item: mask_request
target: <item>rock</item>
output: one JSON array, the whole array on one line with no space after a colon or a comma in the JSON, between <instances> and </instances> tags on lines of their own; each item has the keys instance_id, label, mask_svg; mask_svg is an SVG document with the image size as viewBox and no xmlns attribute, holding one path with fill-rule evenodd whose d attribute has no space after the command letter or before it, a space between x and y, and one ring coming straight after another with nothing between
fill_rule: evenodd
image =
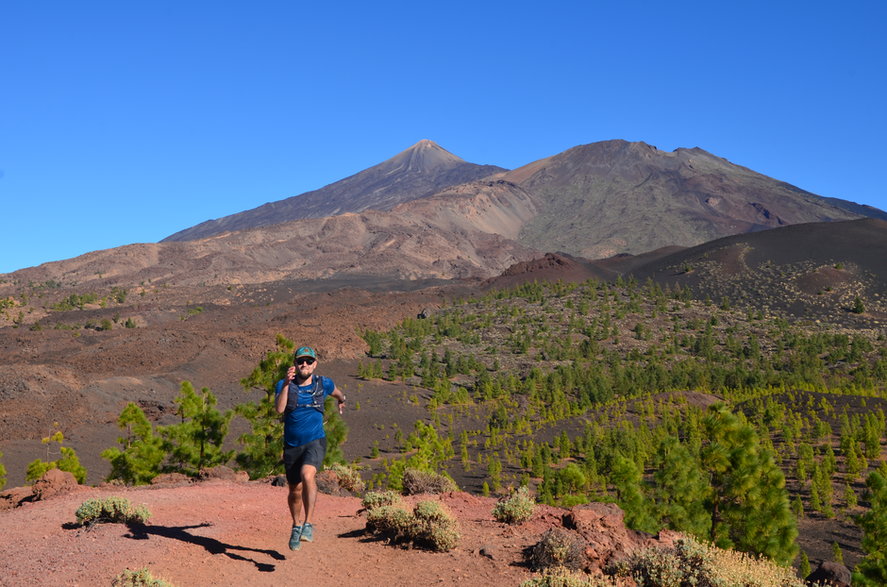
<instances>
[{"instance_id":1,"label":"rock","mask_svg":"<svg viewBox=\"0 0 887 587\"><path fill-rule=\"evenodd\" d=\"M819 585L835 587L850 587L851 583L851 572L846 566L840 563L827 561L820 564L818 568L805 578L805 583L809 585Z\"/></svg>"},{"instance_id":2,"label":"rock","mask_svg":"<svg viewBox=\"0 0 887 587\"><path fill-rule=\"evenodd\" d=\"M33 498L32 488L28 487L17 487L1 492L0 493L0 511L13 509L20 506L25 501Z\"/></svg>"},{"instance_id":3,"label":"rock","mask_svg":"<svg viewBox=\"0 0 887 587\"><path fill-rule=\"evenodd\" d=\"M204 480L216 479L237 482L245 482L249 480L249 475L244 471L236 471L224 465L219 465L214 467L206 469L202 469L199 473L199 479Z\"/></svg>"},{"instance_id":4,"label":"rock","mask_svg":"<svg viewBox=\"0 0 887 587\"><path fill-rule=\"evenodd\" d=\"M483 556L492 560L496 560L499 558L499 554L498 550L496 546L491 544L484 544L479 550L479 555Z\"/></svg>"},{"instance_id":5,"label":"rock","mask_svg":"<svg viewBox=\"0 0 887 587\"><path fill-rule=\"evenodd\" d=\"M339 477L336 473L330 470L324 470L316 474L317 487L319 491L329 495L340 496L350 496L353 494L350 492L341 485Z\"/></svg>"},{"instance_id":6,"label":"rock","mask_svg":"<svg viewBox=\"0 0 887 587\"><path fill-rule=\"evenodd\" d=\"M33 485L32 490L35 500L42 500L47 499L56 495L63 495L77 489L79 485L76 479L72 473L55 469L50 469L38 480Z\"/></svg>"},{"instance_id":7,"label":"rock","mask_svg":"<svg viewBox=\"0 0 887 587\"><path fill-rule=\"evenodd\" d=\"M191 483L191 478L181 473L166 473L158 475L152 479L151 484L154 485L168 485L173 486Z\"/></svg>"},{"instance_id":8,"label":"rock","mask_svg":"<svg viewBox=\"0 0 887 587\"><path fill-rule=\"evenodd\" d=\"M624 512L614 503L588 503L571 509L564 519L564 527L575 529L587 543L586 554L591 564L591 568L602 569L610 563L620 560L638 548L660 544L660 542L648 534L627 528L624 523Z\"/></svg>"},{"instance_id":9,"label":"rock","mask_svg":"<svg viewBox=\"0 0 887 587\"><path fill-rule=\"evenodd\" d=\"M284 487L288 485L288 483L285 475L277 475L272 478L270 483L272 486L279 487Z\"/></svg>"}]
</instances>

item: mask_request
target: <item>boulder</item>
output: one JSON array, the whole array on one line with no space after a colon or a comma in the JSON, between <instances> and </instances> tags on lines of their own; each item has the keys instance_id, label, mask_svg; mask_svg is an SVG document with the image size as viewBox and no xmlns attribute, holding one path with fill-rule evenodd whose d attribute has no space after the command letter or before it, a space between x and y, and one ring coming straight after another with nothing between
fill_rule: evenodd
<instances>
[{"instance_id":1,"label":"boulder","mask_svg":"<svg viewBox=\"0 0 887 587\"><path fill-rule=\"evenodd\" d=\"M833 587L850 587L851 583L851 571L843 564L831 561L827 561L820 564L818 568L805 578L805 583L809 585L819 585Z\"/></svg>"},{"instance_id":2,"label":"boulder","mask_svg":"<svg viewBox=\"0 0 887 587\"><path fill-rule=\"evenodd\" d=\"M662 544L649 534L629 529L624 525L624 512L614 503L589 503L571 508L564 520L564 526L573 529L583 537L587 544L586 554L593 568L601 569L611 563L622 559L638 548Z\"/></svg>"}]
</instances>

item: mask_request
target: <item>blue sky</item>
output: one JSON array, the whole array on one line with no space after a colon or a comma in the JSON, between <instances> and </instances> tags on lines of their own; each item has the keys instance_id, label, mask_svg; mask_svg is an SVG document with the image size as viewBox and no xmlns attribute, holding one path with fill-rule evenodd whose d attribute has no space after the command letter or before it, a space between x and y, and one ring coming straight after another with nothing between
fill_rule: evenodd
<instances>
[{"instance_id":1,"label":"blue sky","mask_svg":"<svg viewBox=\"0 0 887 587\"><path fill-rule=\"evenodd\" d=\"M581 144L616 138L647 142L665 150L697 146L737 163L821 195L838 197L887 209L887 35L887 1L617 2L367 2L309 3L293 2L112 1L12 0L0 8L0 273L129 243L154 242L189 226L324 186L382 161L426 137L470 162L513 168Z\"/></svg>"}]
</instances>

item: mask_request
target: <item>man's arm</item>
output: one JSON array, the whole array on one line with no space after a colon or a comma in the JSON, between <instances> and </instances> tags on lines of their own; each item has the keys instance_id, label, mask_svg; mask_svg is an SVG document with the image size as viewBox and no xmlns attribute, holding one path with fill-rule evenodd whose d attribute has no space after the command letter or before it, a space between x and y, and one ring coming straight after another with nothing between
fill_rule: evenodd
<instances>
[{"instance_id":1,"label":"man's arm","mask_svg":"<svg viewBox=\"0 0 887 587\"><path fill-rule=\"evenodd\" d=\"M284 379L282 387L280 391L276 396L275 401L275 408L278 413L284 413L288 402L288 391L290 382L295 378L295 366L290 366Z\"/></svg>"},{"instance_id":2,"label":"man's arm","mask_svg":"<svg viewBox=\"0 0 887 587\"><path fill-rule=\"evenodd\" d=\"M344 412L344 407L346 399L345 395L338 387L334 387L333 391L330 395L335 398L338 402L338 407L340 415Z\"/></svg>"}]
</instances>

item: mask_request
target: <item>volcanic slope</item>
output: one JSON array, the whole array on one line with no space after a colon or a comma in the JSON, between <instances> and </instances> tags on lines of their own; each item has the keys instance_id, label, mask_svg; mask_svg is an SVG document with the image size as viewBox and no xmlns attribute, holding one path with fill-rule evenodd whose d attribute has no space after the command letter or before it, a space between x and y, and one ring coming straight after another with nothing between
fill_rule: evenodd
<instances>
[{"instance_id":1,"label":"volcanic slope","mask_svg":"<svg viewBox=\"0 0 887 587\"><path fill-rule=\"evenodd\" d=\"M379 290L378 284L405 281L410 289L423 280L447 280L457 278L490 278L513 264L540 256L540 252L523 247L515 239L522 225L538 213L533 198L519 187L499 179L457 185L435 196L404 203L389 212L369 210L359 214L350 213L321 219L302 219L274 227L231 232L195 241L136 244L97 252L14 272L0 284L0 295L12 295L22 284L51 282L77 283L82 287L127 287L143 282L185 285L226 285L268 283L284 280L336 280L340 283Z\"/></svg>"},{"instance_id":2,"label":"volcanic slope","mask_svg":"<svg viewBox=\"0 0 887 587\"><path fill-rule=\"evenodd\" d=\"M887 214L879 210L832 198L824 198L732 163L698 148L665 152L645 143L614 140L579 146L504 174L504 178L519 185L536 198L540 213L522 228L518 241L529 247L547 251L560 251L594 260L622 253L637 254L667 246L692 246L726 236L801 223L853 219L869 215L887 220Z\"/></svg>"},{"instance_id":3,"label":"volcanic slope","mask_svg":"<svg viewBox=\"0 0 887 587\"><path fill-rule=\"evenodd\" d=\"M465 161L426 138L384 162L322 188L263 205L253 209L205 222L178 232L162 240L183 241L199 239L226 232L280 224L288 221L306 218L319 218L350 212L360 212L368 209L389 210L400 203L427 196L450 186L480 179L504 170L498 166L473 164Z\"/></svg>"},{"instance_id":4,"label":"volcanic slope","mask_svg":"<svg viewBox=\"0 0 887 587\"><path fill-rule=\"evenodd\" d=\"M749 234L731 236L677 252L646 264L631 273L641 281L651 278L659 283L687 287L699 298L709 298L717 302L725 299L732 303L778 313L787 313L802 317L876 325L887 320L887 221L871 218L843 222L802 224Z\"/></svg>"}]
</instances>

